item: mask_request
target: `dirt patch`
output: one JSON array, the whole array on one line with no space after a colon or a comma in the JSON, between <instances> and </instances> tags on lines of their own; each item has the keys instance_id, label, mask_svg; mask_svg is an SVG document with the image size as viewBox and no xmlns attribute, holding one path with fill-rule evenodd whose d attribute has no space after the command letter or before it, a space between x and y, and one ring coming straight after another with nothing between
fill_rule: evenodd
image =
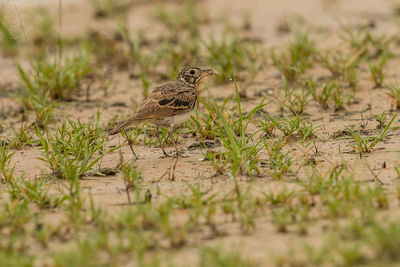
<instances>
[{"instance_id":1,"label":"dirt patch","mask_svg":"<svg viewBox=\"0 0 400 267\"><path fill-rule=\"evenodd\" d=\"M398 87L387 89L398 81L399 40L397 34L399 20L398 7L394 1L337 0L231 1L105 1L63 1L61 33L58 23L58 5L53 1L25 3L16 2L5 6L0 25L10 25L16 40L8 39L5 30L1 31L3 57L0 62L0 125L2 144L0 199L2 206L0 228L2 235L0 259L17 265L26 262L41 266L58 266L87 263L113 265L141 264L219 266L217 262L235 266L291 266L372 264L381 260L394 264L400 257L395 248L400 236L395 225L398 221L400 117L396 117L400 95ZM175 134L182 155L177 164L174 181L168 178L176 158L164 156L152 125L142 125L130 131L132 147L138 156L137 160L122 135L106 136L105 129L131 115L149 91L175 77L180 67L190 63L217 69L222 75L204 81L198 89L199 99L195 115ZM85 164L86 156L96 144L100 146L87 161L99 160L79 177L71 174ZM39 95L38 90L60 87L62 96ZM165 132L161 132L168 154L175 154L175 149ZM39 76L35 63L48 60L50 68ZM38 87L30 88L15 64L21 67ZM64 77L51 84L52 70ZM37 7L48 9L48 17L40 17ZM60 57L60 35L64 54ZM75 65L68 70L69 58ZM381 241L392 236L392 243ZM232 74L238 82L236 92ZM45 139L50 149L46 155ZM68 85L72 93L64 93ZM72 176L79 179L59 179ZM66 172L57 176L58 169Z\"/></svg>"}]
</instances>

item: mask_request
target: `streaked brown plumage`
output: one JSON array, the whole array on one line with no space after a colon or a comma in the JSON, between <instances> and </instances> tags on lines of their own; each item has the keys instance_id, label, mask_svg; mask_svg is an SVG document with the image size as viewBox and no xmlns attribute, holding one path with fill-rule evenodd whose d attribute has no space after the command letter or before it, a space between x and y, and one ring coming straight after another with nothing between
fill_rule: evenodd
<instances>
[{"instance_id":1,"label":"streaked brown plumage","mask_svg":"<svg viewBox=\"0 0 400 267\"><path fill-rule=\"evenodd\" d=\"M110 135L114 135L131 126L139 124L143 122L148 122L163 127L172 128L184 122L190 115L196 105L197 97L196 87L202 78L217 73L212 70L205 70L195 67L184 67L180 72L176 80L158 87L152 92L149 95L137 109L134 115L129 119L121 123L109 132Z\"/></svg>"},{"instance_id":2,"label":"streaked brown plumage","mask_svg":"<svg viewBox=\"0 0 400 267\"><path fill-rule=\"evenodd\" d=\"M176 80L158 87L152 92L149 95L137 109L134 115L129 119L121 123L109 132L110 135L116 134L129 127L144 122L148 122L159 126L169 128L168 134L175 147L176 153L176 160L170 169L170 179L174 180L176 168L179 156L179 152L176 141L172 137L170 130L182 123L190 116L195 107L197 99L197 94L196 87L202 78L218 72L211 70L205 70L195 67L184 67L179 73ZM163 146L157 128L156 132L164 155L168 156ZM137 156L132 147L133 155Z\"/></svg>"}]
</instances>

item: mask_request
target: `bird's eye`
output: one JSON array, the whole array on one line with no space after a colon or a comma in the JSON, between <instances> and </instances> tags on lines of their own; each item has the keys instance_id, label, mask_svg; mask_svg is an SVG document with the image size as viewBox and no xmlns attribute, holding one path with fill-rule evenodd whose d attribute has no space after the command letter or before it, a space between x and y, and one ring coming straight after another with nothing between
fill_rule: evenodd
<instances>
[{"instance_id":1,"label":"bird's eye","mask_svg":"<svg viewBox=\"0 0 400 267\"><path fill-rule=\"evenodd\" d=\"M195 73L195 69L194 71L193 69L189 71L190 75L194 75Z\"/></svg>"}]
</instances>

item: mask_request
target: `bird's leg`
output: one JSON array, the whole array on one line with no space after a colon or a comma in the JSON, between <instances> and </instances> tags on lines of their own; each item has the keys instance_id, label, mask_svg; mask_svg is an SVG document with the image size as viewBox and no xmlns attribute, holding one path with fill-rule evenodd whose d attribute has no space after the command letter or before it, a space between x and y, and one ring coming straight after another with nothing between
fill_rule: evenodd
<instances>
[{"instance_id":1,"label":"bird's leg","mask_svg":"<svg viewBox=\"0 0 400 267\"><path fill-rule=\"evenodd\" d=\"M121 134L127 142L133 155L135 160L137 160L139 158L137 154L135 152L133 148L133 143L131 139L124 130L123 132L122 130Z\"/></svg>"},{"instance_id":2,"label":"bird's leg","mask_svg":"<svg viewBox=\"0 0 400 267\"><path fill-rule=\"evenodd\" d=\"M173 138L173 135L174 131L168 131L168 135L172 142L175 148L176 152L176 157L180 157L180 155L181 157L180 152L178 148L178 140L179 136L178 135L176 139Z\"/></svg>"},{"instance_id":3,"label":"bird's leg","mask_svg":"<svg viewBox=\"0 0 400 267\"><path fill-rule=\"evenodd\" d=\"M128 143L130 148L135 160L137 160L139 158L137 154L135 152L133 148L132 142L130 142Z\"/></svg>"},{"instance_id":4,"label":"bird's leg","mask_svg":"<svg viewBox=\"0 0 400 267\"><path fill-rule=\"evenodd\" d=\"M172 136L173 133L178 132L175 130L177 129L173 130L172 131L169 135L171 139L175 146L177 153L178 154L179 152L179 157L181 158L185 158L190 157L183 154L180 153L182 152L177 149L177 145L179 144L178 141L180 134L180 133L179 131L175 140L174 140Z\"/></svg>"},{"instance_id":5,"label":"bird's leg","mask_svg":"<svg viewBox=\"0 0 400 267\"><path fill-rule=\"evenodd\" d=\"M171 168L170 180L173 181L175 180L175 171L178 161L180 154L177 144L177 140L175 141L172 136L172 135L169 130L168 133L168 134L175 147L176 151L176 158L174 164Z\"/></svg>"},{"instance_id":6,"label":"bird's leg","mask_svg":"<svg viewBox=\"0 0 400 267\"><path fill-rule=\"evenodd\" d=\"M156 134L161 148L165 157L169 157L168 153L165 151L163 141L162 143L159 131L159 127L157 125L156 130Z\"/></svg>"}]
</instances>

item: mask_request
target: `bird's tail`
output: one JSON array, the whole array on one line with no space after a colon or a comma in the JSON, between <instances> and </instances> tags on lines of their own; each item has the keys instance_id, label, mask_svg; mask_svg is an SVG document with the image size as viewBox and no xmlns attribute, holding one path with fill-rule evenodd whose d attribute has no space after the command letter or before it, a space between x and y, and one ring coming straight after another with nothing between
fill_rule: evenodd
<instances>
[{"instance_id":1,"label":"bird's tail","mask_svg":"<svg viewBox=\"0 0 400 267\"><path fill-rule=\"evenodd\" d=\"M115 127L108 132L109 135L114 135L119 133L123 130L131 126L139 123L140 121L135 118L130 118L132 119L129 119L120 123Z\"/></svg>"}]
</instances>

